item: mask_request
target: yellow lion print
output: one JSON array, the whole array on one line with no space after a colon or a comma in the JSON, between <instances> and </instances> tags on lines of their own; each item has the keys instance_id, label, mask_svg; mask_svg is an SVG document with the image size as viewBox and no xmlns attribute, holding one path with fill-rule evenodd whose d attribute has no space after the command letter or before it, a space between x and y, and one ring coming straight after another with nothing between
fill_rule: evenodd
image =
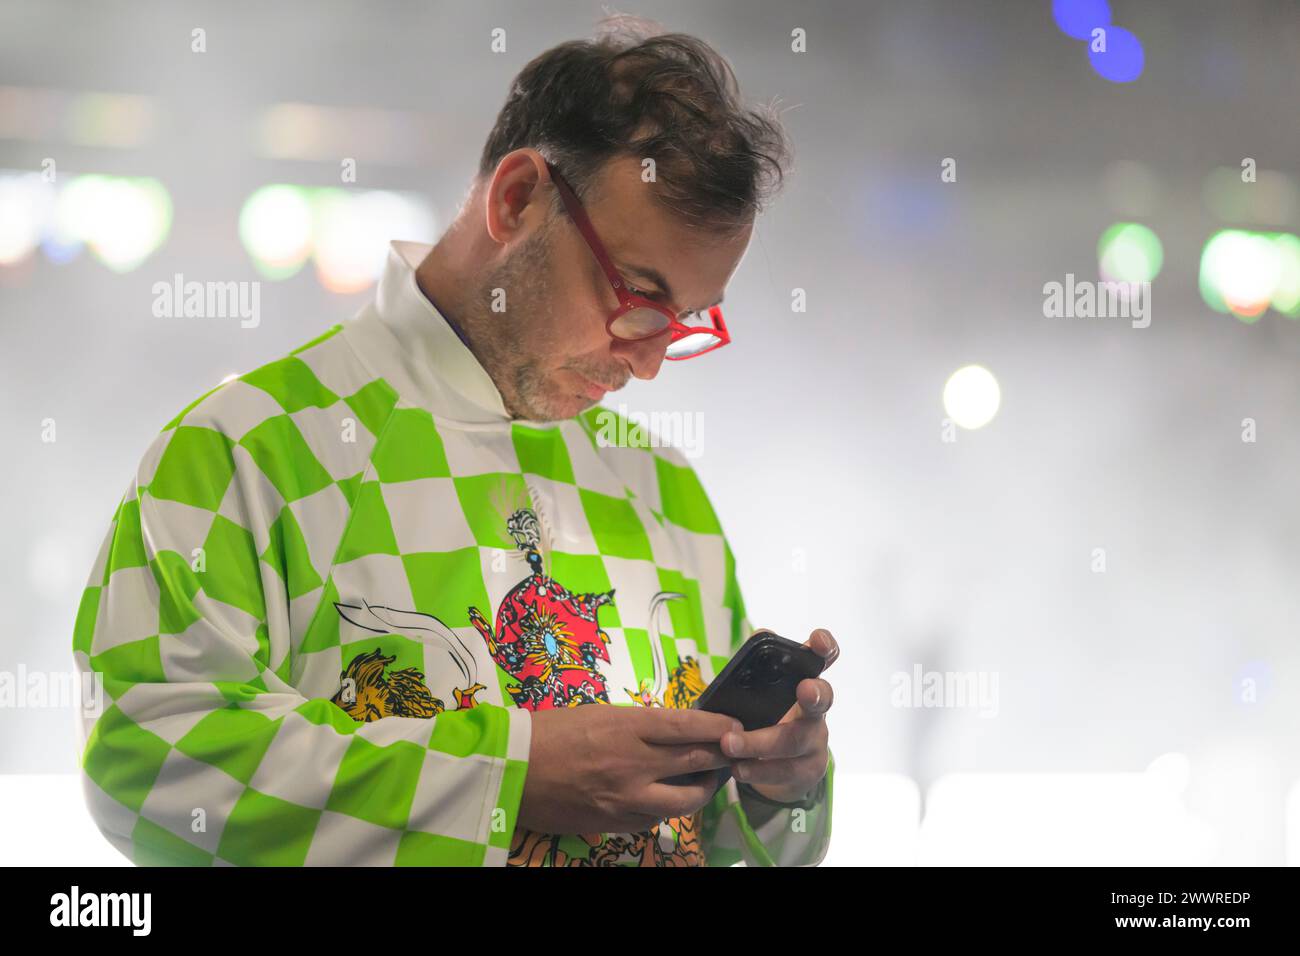
<instances>
[{"instance_id":1,"label":"yellow lion print","mask_svg":"<svg viewBox=\"0 0 1300 956\"><path fill-rule=\"evenodd\" d=\"M683 659L670 676L663 694L663 703L656 699L650 685L650 678L642 680L639 692L624 688L631 699L643 706L652 707L689 708L706 687L701 672L699 662L693 657L688 656Z\"/></svg>"},{"instance_id":2,"label":"yellow lion print","mask_svg":"<svg viewBox=\"0 0 1300 956\"><path fill-rule=\"evenodd\" d=\"M433 718L446 709L443 701L432 694L424 682L424 675L418 668L410 667L386 673L385 669L396 660L396 656L387 656L376 649L368 653L355 656L340 677L341 687L331 700L358 722L367 722L389 716ZM452 689L457 710L475 706L474 695L486 687L480 683L475 683L463 689Z\"/></svg>"}]
</instances>

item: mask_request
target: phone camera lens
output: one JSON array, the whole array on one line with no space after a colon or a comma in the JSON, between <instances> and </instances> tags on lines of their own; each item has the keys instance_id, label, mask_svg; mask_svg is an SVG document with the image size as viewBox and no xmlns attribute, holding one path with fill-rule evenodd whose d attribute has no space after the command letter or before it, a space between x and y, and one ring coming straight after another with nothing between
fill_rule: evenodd
<instances>
[{"instance_id":1,"label":"phone camera lens","mask_svg":"<svg viewBox=\"0 0 1300 956\"><path fill-rule=\"evenodd\" d=\"M785 657L784 652L773 650L765 650L755 660L753 670L753 684L757 686L767 686L779 682L783 671L782 664Z\"/></svg>"}]
</instances>

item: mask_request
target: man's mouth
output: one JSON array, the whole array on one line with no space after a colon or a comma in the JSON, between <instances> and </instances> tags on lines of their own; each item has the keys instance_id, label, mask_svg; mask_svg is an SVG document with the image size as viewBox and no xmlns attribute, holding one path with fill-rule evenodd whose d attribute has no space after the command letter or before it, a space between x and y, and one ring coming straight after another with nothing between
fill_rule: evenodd
<instances>
[{"instance_id":1,"label":"man's mouth","mask_svg":"<svg viewBox=\"0 0 1300 956\"><path fill-rule=\"evenodd\" d=\"M583 384L585 394L590 398L597 400L601 398L608 392L616 390L614 387L602 384L583 375L578 374Z\"/></svg>"},{"instance_id":2,"label":"man's mouth","mask_svg":"<svg viewBox=\"0 0 1300 956\"><path fill-rule=\"evenodd\" d=\"M583 376L584 389L587 396L595 400L601 399L610 389L602 386Z\"/></svg>"}]
</instances>

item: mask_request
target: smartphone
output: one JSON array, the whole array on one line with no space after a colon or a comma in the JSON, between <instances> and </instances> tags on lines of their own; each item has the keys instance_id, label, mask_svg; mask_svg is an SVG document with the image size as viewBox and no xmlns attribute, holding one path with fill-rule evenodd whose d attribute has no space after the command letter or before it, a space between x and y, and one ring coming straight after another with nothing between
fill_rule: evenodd
<instances>
[{"instance_id":1,"label":"smartphone","mask_svg":"<svg viewBox=\"0 0 1300 956\"><path fill-rule=\"evenodd\" d=\"M797 702L797 686L803 679L819 677L824 667L824 659L812 649L769 631L758 631L750 637L693 703L693 708L726 714L739 720L747 732L777 723Z\"/></svg>"},{"instance_id":2,"label":"smartphone","mask_svg":"<svg viewBox=\"0 0 1300 956\"><path fill-rule=\"evenodd\" d=\"M812 649L769 631L758 631L749 638L693 703L693 708L726 714L740 720L746 732L775 724L797 703L797 686L803 679L818 677L824 668L825 660ZM665 779L665 784L692 783L702 776L712 775L716 778L715 794L732 775L728 767Z\"/></svg>"}]
</instances>

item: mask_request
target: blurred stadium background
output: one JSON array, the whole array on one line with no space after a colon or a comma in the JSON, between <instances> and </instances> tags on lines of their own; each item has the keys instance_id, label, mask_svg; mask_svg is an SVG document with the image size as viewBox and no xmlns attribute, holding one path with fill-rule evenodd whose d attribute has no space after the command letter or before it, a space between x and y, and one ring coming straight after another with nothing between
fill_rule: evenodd
<instances>
[{"instance_id":1,"label":"blurred stadium background","mask_svg":"<svg viewBox=\"0 0 1300 956\"><path fill-rule=\"evenodd\" d=\"M647 2L619 9L710 40L732 61L748 99L780 102L797 152L794 172L726 294L734 346L607 398L633 411L704 412L697 467L731 541L752 621L798 639L825 625L840 639L830 737L838 768L831 863L1300 863L1300 547L1300 9L1292 0L934 3ZM542 49L592 32L601 3L78 3L4 0L0 7L0 437L6 451L0 673L67 673L77 600L112 511L148 441L182 406L223 379L279 356L365 304L391 237L433 241L453 216L512 75ZM0 707L0 836L5 862L124 862L95 833L76 790L73 713L30 701ZM1044 285L1067 277L1152 282L1149 328L1118 318L1045 318ZM261 281L261 320L155 318L152 287L179 274L197 281ZM996 677L995 707L898 707L895 677L915 670ZM1108 52L1090 53L1089 29L1107 27ZM356 183L340 180L342 158L356 160Z\"/></svg>"}]
</instances>

